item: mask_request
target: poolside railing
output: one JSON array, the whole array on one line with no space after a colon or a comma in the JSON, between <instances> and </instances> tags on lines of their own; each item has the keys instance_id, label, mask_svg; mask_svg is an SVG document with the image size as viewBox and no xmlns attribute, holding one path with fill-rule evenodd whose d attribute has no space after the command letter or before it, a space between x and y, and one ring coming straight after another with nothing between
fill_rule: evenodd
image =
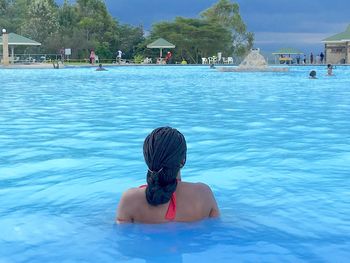
<instances>
[{"instance_id":1,"label":"poolside railing","mask_svg":"<svg viewBox=\"0 0 350 263\"><path fill-rule=\"evenodd\" d=\"M10 56L10 63L13 64L23 64L46 63L51 63L55 61L63 61L64 63L73 64L89 64L90 62L89 58L78 59L74 59L67 57L62 58L62 54L14 54L14 57ZM110 64L119 63L114 59L102 59L98 58L100 59L95 60L95 64L101 63L104 64ZM122 59L120 64L131 64L135 62L131 59ZM2 54L0 54L0 62L2 59Z\"/></svg>"}]
</instances>

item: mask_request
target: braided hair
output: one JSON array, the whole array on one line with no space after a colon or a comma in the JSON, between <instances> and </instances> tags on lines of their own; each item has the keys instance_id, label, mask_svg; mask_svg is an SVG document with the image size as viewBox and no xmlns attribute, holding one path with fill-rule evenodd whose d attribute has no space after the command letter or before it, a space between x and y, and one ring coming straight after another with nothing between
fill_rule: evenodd
<instances>
[{"instance_id":1,"label":"braided hair","mask_svg":"<svg viewBox=\"0 0 350 263\"><path fill-rule=\"evenodd\" d=\"M177 186L177 180L176 178L180 169L186 160L186 156L187 148L184 136L176 129L169 127L161 127L152 131L145 139L143 147L143 152L145 161L148 167L147 178L146 199L149 204L155 206L166 203L170 200L172 195L175 191Z\"/></svg>"}]
</instances>

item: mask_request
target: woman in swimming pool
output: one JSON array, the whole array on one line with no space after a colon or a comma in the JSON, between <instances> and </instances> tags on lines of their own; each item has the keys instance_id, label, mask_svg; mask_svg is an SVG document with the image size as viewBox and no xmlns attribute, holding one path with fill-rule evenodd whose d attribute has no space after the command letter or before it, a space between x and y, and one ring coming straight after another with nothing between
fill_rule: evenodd
<instances>
[{"instance_id":1,"label":"woman in swimming pool","mask_svg":"<svg viewBox=\"0 0 350 263\"><path fill-rule=\"evenodd\" d=\"M143 148L144 158L148 167L147 176L147 184L138 188L131 188L123 194L119 204L116 220L119 223L130 223L134 222L143 223L163 223L171 221L186 222L199 220L210 217L219 217L219 210L211 189L206 185L202 183L187 183L181 181L180 169L185 165L187 148L184 136L177 130L170 127L162 127L154 130L145 139Z\"/></svg>"},{"instance_id":2,"label":"woman in swimming pool","mask_svg":"<svg viewBox=\"0 0 350 263\"><path fill-rule=\"evenodd\" d=\"M333 66L330 64L328 64L327 67L327 75L329 76L333 76Z\"/></svg>"}]
</instances>

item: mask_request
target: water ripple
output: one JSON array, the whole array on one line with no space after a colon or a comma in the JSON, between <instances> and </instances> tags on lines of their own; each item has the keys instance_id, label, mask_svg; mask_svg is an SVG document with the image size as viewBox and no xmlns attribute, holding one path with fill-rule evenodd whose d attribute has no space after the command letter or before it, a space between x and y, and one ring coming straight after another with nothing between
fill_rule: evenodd
<instances>
[{"instance_id":1,"label":"water ripple","mask_svg":"<svg viewBox=\"0 0 350 263\"><path fill-rule=\"evenodd\" d=\"M100 74L88 68L56 70L0 70L0 147L0 261L11 262L126 262L194 262L198 261L239 262L345 262L349 259L350 208L349 175L350 165L350 70L346 67L337 67L336 78L325 77L320 67L320 79L308 80L308 67L292 67L289 73L221 73L205 67L116 67ZM188 144L188 159L183 171L184 179L193 182L204 181L212 187L222 212L221 220L208 220L191 224L170 224L159 226L136 225L119 227L113 225L115 209L123 190L144 184L146 169L142 154L142 145L145 137L153 128L166 125L174 126L185 134Z\"/></svg>"}]
</instances>

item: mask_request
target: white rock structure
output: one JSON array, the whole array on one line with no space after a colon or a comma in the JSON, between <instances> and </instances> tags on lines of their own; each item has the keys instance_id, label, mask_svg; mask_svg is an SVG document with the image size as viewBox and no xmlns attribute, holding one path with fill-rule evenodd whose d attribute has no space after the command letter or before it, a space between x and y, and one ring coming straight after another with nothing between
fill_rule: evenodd
<instances>
[{"instance_id":1,"label":"white rock structure","mask_svg":"<svg viewBox=\"0 0 350 263\"><path fill-rule=\"evenodd\" d=\"M260 54L260 50L258 49L252 49L250 52L238 67L222 67L218 68L219 71L230 72L284 72L288 71L288 68L273 67L269 67L264 57Z\"/></svg>"},{"instance_id":2,"label":"white rock structure","mask_svg":"<svg viewBox=\"0 0 350 263\"><path fill-rule=\"evenodd\" d=\"M239 66L239 68L244 69L263 69L268 67L268 65L264 57L259 53L261 51L258 49L253 49L247 56Z\"/></svg>"}]
</instances>

